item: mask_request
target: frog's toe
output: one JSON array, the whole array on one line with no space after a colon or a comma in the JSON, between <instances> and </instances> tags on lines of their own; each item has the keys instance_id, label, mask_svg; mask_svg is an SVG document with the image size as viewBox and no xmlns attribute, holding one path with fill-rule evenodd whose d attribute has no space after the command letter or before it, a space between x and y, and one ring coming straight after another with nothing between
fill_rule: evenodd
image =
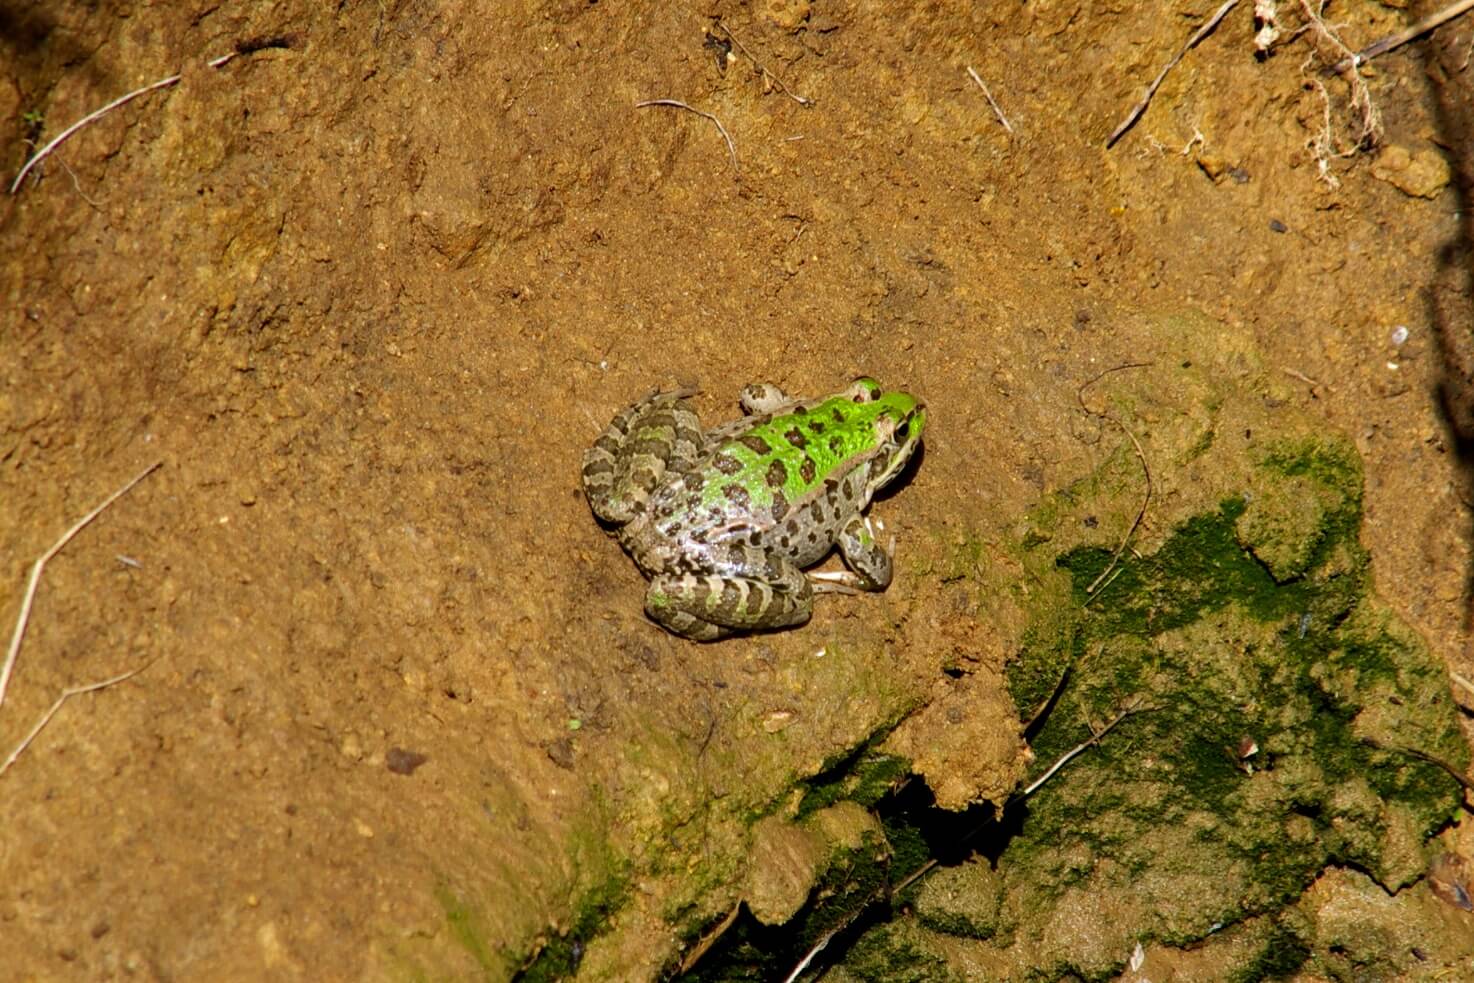
<instances>
[{"instance_id":1,"label":"frog's toe","mask_svg":"<svg viewBox=\"0 0 1474 983\"><path fill-rule=\"evenodd\" d=\"M848 571L819 571L807 574L813 590L817 593L857 594L861 592L861 580L855 573Z\"/></svg>"},{"instance_id":2,"label":"frog's toe","mask_svg":"<svg viewBox=\"0 0 1474 983\"><path fill-rule=\"evenodd\" d=\"M884 546L879 540L876 526L882 533L885 527L877 521L873 522L868 516L853 518L840 533L837 541L846 564L855 576L854 585L866 591L884 590L891 582L894 562L895 540L893 535Z\"/></svg>"}]
</instances>

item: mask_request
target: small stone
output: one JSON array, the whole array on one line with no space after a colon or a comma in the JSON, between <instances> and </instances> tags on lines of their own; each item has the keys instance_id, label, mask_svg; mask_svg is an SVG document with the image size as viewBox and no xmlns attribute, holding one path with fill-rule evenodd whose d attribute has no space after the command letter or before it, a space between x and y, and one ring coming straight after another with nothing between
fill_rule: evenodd
<instances>
[{"instance_id":1,"label":"small stone","mask_svg":"<svg viewBox=\"0 0 1474 983\"><path fill-rule=\"evenodd\" d=\"M573 743L569 738L565 737L548 742L545 746L545 750L550 760L560 768L572 769L575 762L575 751Z\"/></svg>"},{"instance_id":2,"label":"small stone","mask_svg":"<svg viewBox=\"0 0 1474 983\"><path fill-rule=\"evenodd\" d=\"M776 26L785 31L791 32L796 30L809 18L812 0L768 0L765 12L768 19Z\"/></svg>"},{"instance_id":3,"label":"small stone","mask_svg":"<svg viewBox=\"0 0 1474 983\"><path fill-rule=\"evenodd\" d=\"M410 775L428 760L427 755L397 747L392 747L386 752L385 761L386 768L395 774Z\"/></svg>"},{"instance_id":4,"label":"small stone","mask_svg":"<svg viewBox=\"0 0 1474 983\"><path fill-rule=\"evenodd\" d=\"M794 717L794 713L786 710L780 710L768 714L762 725L764 731L770 734L776 733L787 727Z\"/></svg>"},{"instance_id":5,"label":"small stone","mask_svg":"<svg viewBox=\"0 0 1474 983\"><path fill-rule=\"evenodd\" d=\"M356 734L350 732L344 736L339 745L339 751L345 757L355 761L360 760L364 754L364 750L360 740Z\"/></svg>"},{"instance_id":6,"label":"small stone","mask_svg":"<svg viewBox=\"0 0 1474 983\"><path fill-rule=\"evenodd\" d=\"M825 852L825 843L820 835L787 822L776 816L768 816L753 825L746 898L749 911L761 924L780 925L792 918L808 898Z\"/></svg>"},{"instance_id":7,"label":"small stone","mask_svg":"<svg viewBox=\"0 0 1474 983\"><path fill-rule=\"evenodd\" d=\"M1384 150L1371 167L1373 176L1392 185L1411 197L1432 198L1451 182L1451 169L1442 155L1431 149L1426 149L1414 154L1405 147L1398 145L1391 145Z\"/></svg>"},{"instance_id":8,"label":"small stone","mask_svg":"<svg viewBox=\"0 0 1474 983\"><path fill-rule=\"evenodd\" d=\"M1216 183L1221 181L1229 171L1231 166L1228 161L1216 154L1205 152L1199 152L1196 157L1196 161L1201 170L1212 180Z\"/></svg>"}]
</instances>

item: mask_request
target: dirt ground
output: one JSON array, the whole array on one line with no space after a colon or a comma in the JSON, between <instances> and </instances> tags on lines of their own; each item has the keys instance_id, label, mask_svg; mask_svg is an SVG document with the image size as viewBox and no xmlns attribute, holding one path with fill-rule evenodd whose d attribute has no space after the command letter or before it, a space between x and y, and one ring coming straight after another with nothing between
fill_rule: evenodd
<instances>
[{"instance_id":1,"label":"dirt ground","mask_svg":"<svg viewBox=\"0 0 1474 983\"><path fill-rule=\"evenodd\" d=\"M1187 312L1245 334L1303 411L1352 436L1366 461L1366 530L1381 594L1458 674L1474 679L1470 634L1474 360L1469 278L1473 18L1464 18L1364 69L1381 128L1379 149L1335 157L1362 125L1345 80L1317 74L1332 52L1286 3L1280 48L1256 60L1250 4L1242 4L1170 74L1143 118L1109 151L1104 142L1149 81L1218 5L1008 4L425 2L140 5L0 2L0 158L8 182L35 146L123 93L182 71L180 82L120 107L62 144L0 209L0 588L7 627L18 613L32 562L74 521L148 464L163 464L76 538L46 569L0 717L0 753L8 754L62 690L146 666L131 680L70 700L0 781L0 945L13 979L341 979L509 972L507 961L568 921L584 884L575 844L602 840L597 825L660 812L664 766L628 750L654 735L702 747L754 719L849 742L844 713L814 714L793 681L835 639L878 639L899 678L928 681L966 636L968 610L919 574L969 536L990 543L1039 497L1088 471L1104 449L1081 439L1080 386L1108 367L1150 359L1144 325ZM907 485L875 507L900 538L901 575L884 596L824 598L807 628L702 647L664 634L642 616L640 573L595 524L577 487L580 454L614 412L656 386L697 385L704 420L730 419L742 383L769 379L800 395L833 392L862 372L927 399L926 456ZM1352 1L1325 13L1353 48L1390 33L1434 5ZM619 930L666 966L675 942L632 913ZM447 898L486 898L473 932ZM718 17L747 51L703 43ZM647 100L682 99L714 120ZM253 47L217 69L203 61Z\"/></svg>"}]
</instances>

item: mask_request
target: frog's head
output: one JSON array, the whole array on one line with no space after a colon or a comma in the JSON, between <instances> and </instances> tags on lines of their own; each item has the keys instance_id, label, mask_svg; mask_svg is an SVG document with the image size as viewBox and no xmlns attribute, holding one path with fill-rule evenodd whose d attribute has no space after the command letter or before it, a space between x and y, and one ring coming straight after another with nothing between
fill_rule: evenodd
<instances>
[{"instance_id":1,"label":"frog's head","mask_svg":"<svg viewBox=\"0 0 1474 983\"><path fill-rule=\"evenodd\" d=\"M926 417L924 404L912 395L897 391L886 392L874 379L861 378L851 386L849 393L856 403L867 403L874 423L876 444L871 462L867 491L872 494L895 478L906 465L921 443Z\"/></svg>"}]
</instances>

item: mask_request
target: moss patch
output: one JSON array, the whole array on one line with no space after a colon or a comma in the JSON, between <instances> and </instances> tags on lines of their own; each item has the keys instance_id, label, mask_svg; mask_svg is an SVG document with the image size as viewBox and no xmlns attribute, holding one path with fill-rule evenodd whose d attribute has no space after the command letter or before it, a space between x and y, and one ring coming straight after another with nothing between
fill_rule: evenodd
<instances>
[{"instance_id":1,"label":"moss patch","mask_svg":"<svg viewBox=\"0 0 1474 983\"><path fill-rule=\"evenodd\" d=\"M1442 668L1418 637L1380 604L1372 593L1369 557L1359 541L1362 472L1354 449L1252 395L1201 400L1208 383L1191 377L1179 385L1204 413L1171 412L1152 403L1178 398L1169 384L1159 399L1143 386L1104 401L1143 432L1156 483L1146 520L1124 551L1117 548L1144 500L1141 463L1126 443L1093 474L1046 500L1016 528L1012 557L1028 576L1005 584L980 576L980 594L1032 612L1007 678L1021 713L1050 706L1031 738L1038 773L1129 707L1136 711L1021 805L990 851L996 863L966 862L940 868L916 892L912 934L889 924L866 931L844 963L860 979L891 957L933 973L935 959L957 970L985 966L996 979L1103 979L1121 971L1136 944L1181 947L1235 934L1235 978L1269 978L1293 972L1314 955L1293 907L1324 869L1342 866L1364 871L1387 893L1414 883L1427 867L1427 840L1457 814L1461 789L1441 769L1404 751L1410 747L1463 768L1468 760ZM1139 420L1169 420L1150 431Z\"/></svg>"}]
</instances>

